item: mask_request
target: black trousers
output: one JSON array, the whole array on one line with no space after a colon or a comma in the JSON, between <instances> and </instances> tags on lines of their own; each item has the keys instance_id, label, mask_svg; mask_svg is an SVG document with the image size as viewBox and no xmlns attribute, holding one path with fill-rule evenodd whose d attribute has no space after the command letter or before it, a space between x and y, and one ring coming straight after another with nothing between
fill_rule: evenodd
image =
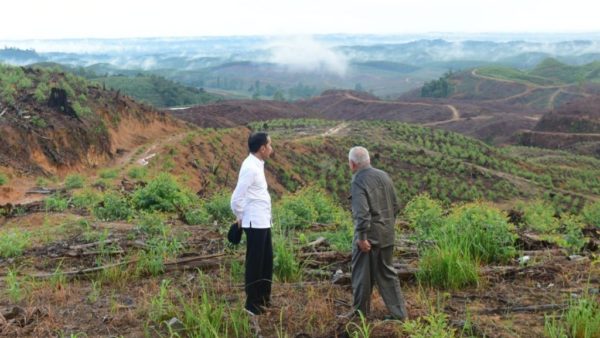
<instances>
[{"instance_id":1,"label":"black trousers","mask_svg":"<svg viewBox=\"0 0 600 338\"><path fill-rule=\"evenodd\" d=\"M271 229L244 228L246 235L247 243L245 263L245 289L247 297L245 308L252 312L258 314L264 311L263 307L268 307L270 303L271 288L273 272L273 252L271 234Z\"/></svg>"}]
</instances>

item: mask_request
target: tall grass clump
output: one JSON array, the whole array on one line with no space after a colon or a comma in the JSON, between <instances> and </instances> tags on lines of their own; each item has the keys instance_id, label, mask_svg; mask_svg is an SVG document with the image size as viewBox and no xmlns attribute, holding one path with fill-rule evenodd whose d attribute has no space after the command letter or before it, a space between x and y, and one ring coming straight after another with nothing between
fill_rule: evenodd
<instances>
[{"instance_id":1,"label":"tall grass clump","mask_svg":"<svg viewBox=\"0 0 600 338\"><path fill-rule=\"evenodd\" d=\"M600 337L600 306L595 296L586 294L581 298L570 302L569 306L565 311L561 319L552 318L547 316L545 319L544 329L546 336L553 338L565 338L569 337L586 338L595 338Z\"/></svg>"},{"instance_id":2,"label":"tall grass clump","mask_svg":"<svg viewBox=\"0 0 600 338\"><path fill-rule=\"evenodd\" d=\"M184 190L172 175L165 173L161 173L144 187L138 189L134 192L132 200L136 208L144 210L154 210L170 212L185 210L191 204L193 199L190 192Z\"/></svg>"},{"instance_id":3,"label":"tall grass clump","mask_svg":"<svg viewBox=\"0 0 600 338\"><path fill-rule=\"evenodd\" d=\"M515 256L516 252L515 245L516 236L513 231L513 227L508 221L507 215L495 208L481 203L471 203L454 209L447 219L447 224L437 236L440 241L445 239L452 245L459 247L475 259L486 263L497 262L506 262Z\"/></svg>"},{"instance_id":4,"label":"tall grass clump","mask_svg":"<svg viewBox=\"0 0 600 338\"><path fill-rule=\"evenodd\" d=\"M91 211L103 198L101 194L93 189L87 188L80 191L75 192L72 197L72 203L75 208L82 209L86 209Z\"/></svg>"},{"instance_id":5,"label":"tall grass clump","mask_svg":"<svg viewBox=\"0 0 600 338\"><path fill-rule=\"evenodd\" d=\"M0 232L0 257L5 258L16 257L22 255L24 250L29 246L30 242L30 236L29 232L24 231L17 229L13 229L11 230L7 230Z\"/></svg>"},{"instance_id":6,"label":"tall grass clump","mask_svg":"<svg viewBox=\"0 0 600 338\"><path fill-rule=\"evenodd\" d=\"M274 274L280 282L293 282L299 280L301 276L301 268L296 256L293 244L292 244L283 236L275 236L274 247L274 257L273 262Z\"/></svg>"},{"instance_id":7,"label":"tall grass clump","mask_svg":"<svg viewBox=\"0 0 600 338\"><path fill-rule=\"evenodd\" d=\"M421 282L427 284L448 289L459 289L465 286L478 284L479 278L478 272L479 266L478 261L471 256L469 252L463 251L463 248L447 243L430 247L425 249L421 254L417 275L417 279Z\"/></svg>"}]
</instances>

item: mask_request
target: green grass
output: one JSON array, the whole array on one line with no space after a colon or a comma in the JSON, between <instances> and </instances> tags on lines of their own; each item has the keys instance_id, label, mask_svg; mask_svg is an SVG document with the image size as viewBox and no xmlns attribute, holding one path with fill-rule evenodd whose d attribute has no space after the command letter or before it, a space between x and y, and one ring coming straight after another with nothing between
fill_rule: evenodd
<instances>
[{"instance_id":1,"label":"green grass","mask_svg":"<svg viewBox=\"0 0 600 338\"><path fill-rule=\"evenodd\" d=\"M466 286L478 284L479 280L478 269L479 263L466 252L460 247L445 243L427 248L422 251L417 275L417 279L422 283L447 289L459 289Z\"/></svg>"},{"instance_id":2,"label":"green grass","mask_svg":"<svg viewBox=\"0 0 600 338\"><path fill-rule=\"evenodd\" d=\"M30 244L30 236L29 232L17 229L10 230L5 230L0 232L0 257L7 258L13 257L17 257L22 255L24 250L28 248Z\"/></svg>"},{"instance_id":3,"label":"green grass","mask_svg":"<svg viewBox=\"0 0 600 338\"><path fill-rule=\"evenodd\" d=\"M565 338L569 337L586 338L595 338L600 336L600 305L598 304L597 297L593 295L585 294L579 299L572 300L560 319L547 316L545 318L544 330L546 335L551 338Z\"/></svg>"},{"instance_id":4,"label":"green grass","mask_svg":"<svg viewBox=\"0 0 600 338\"><path fill-rule=\"evenodd\" d=\"M72 175L68 175L65 179L65 188L69 190L80 188L84 187L85 181L82 175L76 174L70 174Z\"/></svg>"},{"instance_id":5,"label":"green grass","mask_svg":"<svg viewBox=\"0 0 600 338\"><path fill-rule=\"evenodd\" d=\"M0 174L0 186L5 185L9 181L7 176L5 174L1 173Z\"/></svg>"}]
</instances>

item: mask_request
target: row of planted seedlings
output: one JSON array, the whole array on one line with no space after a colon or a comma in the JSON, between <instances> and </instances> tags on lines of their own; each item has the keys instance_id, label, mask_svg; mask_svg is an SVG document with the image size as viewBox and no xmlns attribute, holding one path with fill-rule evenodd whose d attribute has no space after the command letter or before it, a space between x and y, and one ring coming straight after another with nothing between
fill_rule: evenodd
<instances>
[{"instance_id":1,"label":"row of planted seedlings","mask_svg":"<svg viewBox=\"0 0 600 338\"><path fill-rule=\"evenodd\" d=\"M443 289L455 290L480 284L482 266L492 264L507 264L526 261L517 258L518 250L516 243L519 232L534 232L541 238L560 247L566 255L582 254L590 240L585 236L583 229L600 229L600 202L589 202L579 214L564 213L559 214L550 203L538 200L516 204L516 212L521 216L516 225L511 223L506 213L489 204L479 202L453 206L447 213L439 201L432 199L425 193L411 200L406 206L405 215L414 231L414 239L418 246L420 258L417 279L421 284ZM567 308L557 316L551 315L545 317L544 328L545 334L551 337L597 337L600 333L600 308L597 294L589 293L587 287L581 296L569 299ZM593 268L597 263L597 258L590 264Z\"/></svg>"}]
</instances>

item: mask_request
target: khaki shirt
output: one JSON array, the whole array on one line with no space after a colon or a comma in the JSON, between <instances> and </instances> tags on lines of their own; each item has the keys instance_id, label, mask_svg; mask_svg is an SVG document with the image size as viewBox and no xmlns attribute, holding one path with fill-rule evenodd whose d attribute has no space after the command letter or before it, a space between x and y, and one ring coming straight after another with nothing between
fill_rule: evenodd
<instances>
[{"instance_id":1,"label":"khaki shirt","mask_svg":"<svg viewBox=\"0 0 600 338\"><path fill-rule=\"evenodd\" d=\"M372 246L385 247L390 246L394 244L395 229L395 218L399 211L399 207L393 183L387 173L383 171L369 166L358 171L353 175L351 186L352 210L355 232L355 239L368 239Z\"/></svg>"}]
</instances>

